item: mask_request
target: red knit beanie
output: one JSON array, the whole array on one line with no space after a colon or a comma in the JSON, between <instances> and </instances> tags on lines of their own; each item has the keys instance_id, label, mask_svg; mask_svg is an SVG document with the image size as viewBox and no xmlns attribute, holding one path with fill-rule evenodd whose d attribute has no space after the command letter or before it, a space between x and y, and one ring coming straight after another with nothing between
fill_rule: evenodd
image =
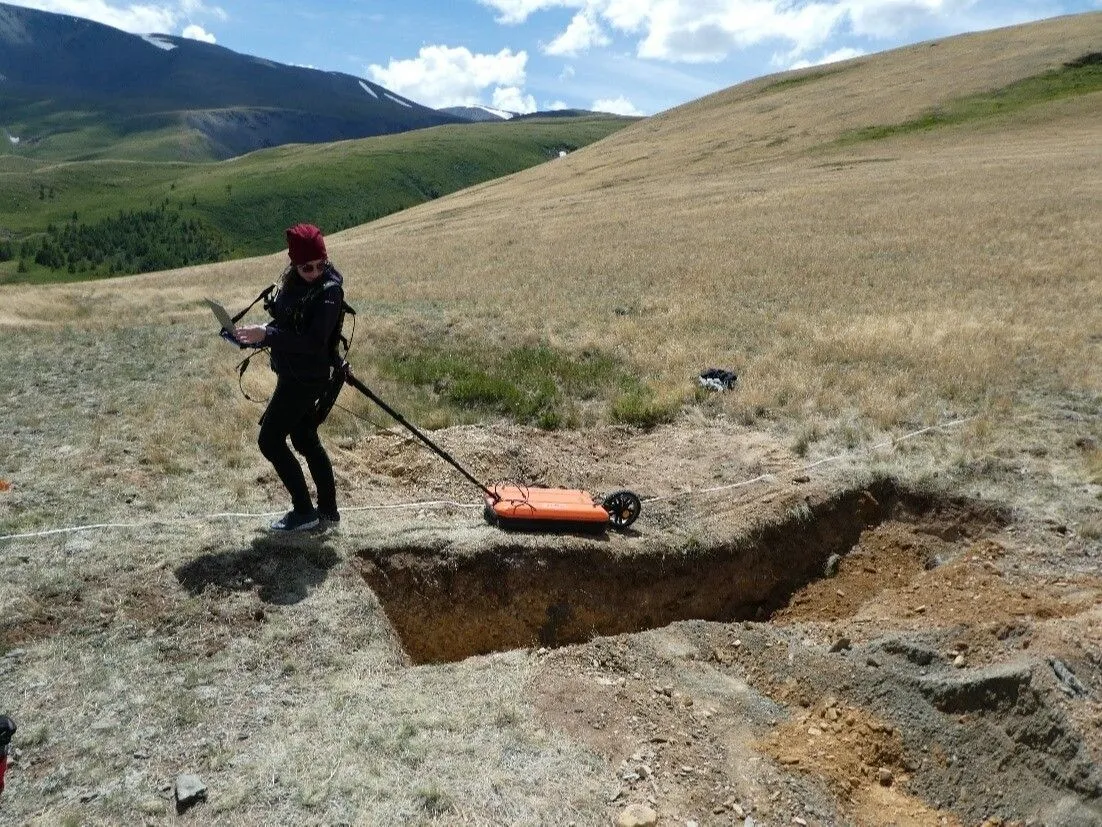
<instances>
[{"instance_id":1,"label":"red knit beanie","mask_svg":"<svg viewBox=\"0 0 1102 827\"><path fill-rule=\"evenodd\" d=\"M312 261L326 259L327 255L324 238L321 232L315 225L301 223L286 229L286 236L289 256L292 264L299 265Z\"/></svg>"}]
</instances>

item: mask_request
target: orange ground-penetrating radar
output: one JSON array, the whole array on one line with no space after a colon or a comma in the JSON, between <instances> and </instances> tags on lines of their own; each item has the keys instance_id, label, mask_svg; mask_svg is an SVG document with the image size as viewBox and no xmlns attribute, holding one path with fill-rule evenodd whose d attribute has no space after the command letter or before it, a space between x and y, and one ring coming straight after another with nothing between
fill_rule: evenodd
<instances>
[{"instance_id":1,"label":"orange ground-penetrating radar","mask_svg":"<svg viewBox=\"0 0 1102 827\"><path fill-rule=\"evenodd\" d=\"M617 490L600 499L583 490L529 487L521 485L499 484L492 489L481 482L449 454L382 400L352 373L346 361L342 362L335 374L336 378L356 389L378 405L435 453L451 465L482 492L485 498L484 516L489 523L505 528L536 530L561 530L575 528L598 530L608 527L618 530L627 529L641 513L641 499L629 490Z\"/></svg>"},{"instance_id":2,"label":"orange ground-penetrating radar","mask_svg":"<svg viewBox=\"0 0 1102 827\"><path fill-rule=\"evenodd\" d=\"M641 509L640 499L630 491L617 491L600 500L584 490L554 488L531 488L520 486L498 485L486 497L485 516L489 522L505 527L531 528L544 525L550 528L567 525L595 528L609 526L619 529L627 528L636 519Z\"/></svg>"}]
</instances>

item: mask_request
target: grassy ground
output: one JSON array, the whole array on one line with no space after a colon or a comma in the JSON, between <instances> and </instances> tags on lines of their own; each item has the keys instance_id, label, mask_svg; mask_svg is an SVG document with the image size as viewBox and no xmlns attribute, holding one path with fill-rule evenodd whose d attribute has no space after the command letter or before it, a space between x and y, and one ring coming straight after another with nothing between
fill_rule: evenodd
<instances>
[{"instance_id":1,"label":"grassy ground","mask_svg":"<svg viewBox=\"0 0 1102 827\"><path fill-rule=\"evenodd\" d=\"M440 435L464 455L508 464L509 451L492 452L485 428L506 414L447 397L466 377L456 368L440 386L425 381L458 353L501 398L554 392L571 399L563 439L595 465L614 451L586 429L615 419L618 404L676 413L674 426L655 429L655 465L686 452L718 457L721 482L772 472L780 460L736 464L744 443L758 435L807 465L843 452L853 476L894 475L935 490L989 496L1095 544L1102 533L1102 321L1100 92L1042 100L1008 113L842 145L838 139L864 127L913 121L928 110L1046 73L1098 46L1102 14L908 48L797 76L761 79L641 122L574 154L330 237L329 247L361 316L353 367L416 422L469 423ZM2 541L11 566L0 592L6 615L0 671L23 755L3 804L21 822L103 823L172 819L167 787L178 771L198 771L216 787L195 818L233 825L272 821L410 823L598 823L607 817L611 771L593 752L543 721L532 706L535 653L513 652L448 666L410 668L352 562L356 551L405 545L413 555L443 549L474 519L462 511L370 516L316 547L276 547L246 519L189 520L186 515L280 510L284 495L252 445L258 409L236 395L235 352L214 337L203 295L242 305L279 272L279 255L100 284L0 287L0 346L5 354L0 440L0 535L94 522L135 523L133 528ZM448 470L368 423L337 413L327 432L345 501L371 506L410 492L410 479L434 496ZM968 420L935 438L868 456L870 446L937 422ZM741 375L736 392L703 396L694 379L706 367L732 368ZM1059 538L1034 549L1055 578L1073 567ZM696 440L710 421L746 429L739 443ZM262 397L271 379L254 367L245 386ZM596 365L579 391L573 370Z\"/></svg>"}]
</instances>

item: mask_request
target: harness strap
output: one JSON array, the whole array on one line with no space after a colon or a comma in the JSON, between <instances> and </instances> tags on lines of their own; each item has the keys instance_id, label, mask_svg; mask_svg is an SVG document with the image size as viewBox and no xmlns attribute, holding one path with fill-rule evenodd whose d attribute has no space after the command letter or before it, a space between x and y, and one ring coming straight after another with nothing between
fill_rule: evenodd
<instances>
[{"instance_id":1,"label":"harness strap","mask_svg":"<svg viewBox=\"0 0 1102 827\"><path fill-rule=\"evenodd\" d=\"M263 290L245 309L234 315L231 319L234 324L241 320L255 304L262 300L266 301L277 285L273 284Z\"/></svg>"},{"instance_id":2,"label":"harness strap","mask_svg":"<svg viewBox=\"0 0 1102 827\"><path fill-rule=\"evenodd\" d=\"M318 402L315 413L315 421L320 425L328 415L335 403L348 371L348 365L344 358L351 347L351 339L343 335L343 324L345 315L356 316L356 311L342 297L342 301L336 326L337 340L331 343L331 356L333 363L327 388ZM299 300L295 315L300 318L303 309L314 301L329 287L344 287L340 282L332 279L326 279L323 283L311 289ZM254 350L238 364L239 389L246 400L256 403L263 401L250 397L243 385L243 377L249 366L252 358L262 351L270 353L269 348L260 348ZM249 312L254 305L263 300L266 310L271 304L269 298L278 285L272 284L263 290L251 304L231 318L235 324ZM339 351L343 346L344 354Z\"/></svg>"}]
</instances>

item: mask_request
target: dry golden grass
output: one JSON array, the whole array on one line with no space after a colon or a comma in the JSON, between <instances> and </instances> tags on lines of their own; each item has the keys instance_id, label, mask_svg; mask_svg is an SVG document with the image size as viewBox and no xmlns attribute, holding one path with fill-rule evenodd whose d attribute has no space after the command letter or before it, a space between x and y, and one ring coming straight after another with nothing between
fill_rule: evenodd
<instances>
[{"instance_id":1,"label":"dry golden grass","mask_svg":"<svg viewBox=\"0 0 1102 827\"><path fill-rule=\"evenodd\" d=\"M1067 491L1089 504L1102 479L1098 447L1074 448L1078 436L1102 441L1102 202L1102 94L1047 103L1012 117L840 147L833 141L850 129L911 119L939 103L1046 71L1100 46L1102 12L920 46L840 64L814 80L775 87L775 76L736 87L644 121L573 155L331 237L328 245L360 313L359 348L422 336L500 343L543 341L570 352L598 346L637 368L663 398L685 401L687 422L723 414L786 439L800 457L851 449L949 418L975 417L947 442L905 443L888 457L855 460L853 473L906 472L916 480L1004 496L1003 477L1030 481L1014 504L1063 517ZM0 606L41 635L4 679L16 690L36 754L61 766L17 804L20 819L130 821L167 815L156 785L196 765L220 784L206 815L227 824L295 821L405 823L460 816L473 823L593 822L606 808L587 752L544 731L524 703L528 665L522 652L448 668L405 669L378 608L350 569L324 577L339 559L334 551L281 551L210 525L173 524L162 529L26 541L2 550L27 559L0 587ZM20 482L0 500L0 524L7 532L92 522L279 507L281 490L253 445L257 408L238 397L231 350L214 338L204 295L242 306L279 271L279 256L90 284L0 288L0 344L5 354L0 475ZM294 611L302 595L256 622L254 592L209 573L194 594L180 594L178 574L198 557L216 572L236 564L277 590L288 582L310 597L309 611ZM372 486L373 475L345 452L370 426L336 418L331 432L343 485ZM695 375L710 365L737 369L741 386L723 397L694 403ZM60 597L82 605L77 638L49 609ZM271 383L262 364L246 381L260 397ZM1080 515L1085 532L1099 533L1096 501ZM355 543L368 546L389 530L382 519ZM105 713L118 740L86 729ZM139 770L127 763L134 751L152 756Z\"/></svg>"},{"instance_id":2,"label":"dry golden grass","mask_svg":"<svg viewBox=\"0 0 1102 827\"><path fill-rule=\"evenodd\" d=\"M935 421L950 409L974 412L1038 386L1052 393L1098 389L1102 360L1081 357L1097 346L1102 290L1097 277L1102 108L1097 94L1038 107L1011 123L993 122L832 149L830 141L852 127L906 120L946 100L1044 71L1091 49L1102 27L1099 14L1043 23L1032 35L1009 29L949 43L926 44L829 68L825 76L770 92L770 80L754 81L647 120L581 153L336 236L330 249L349 280L350 299L364 311L366 336L376 341L409 329L507 342L542 340L569 350L600 346L635 364L660 391L675 398L691 396L691 379L703 366L735 366L743 376L743 390L727 404L751 421L759 415L839 418L853 411L882 429ZM194 324L196 299L213 292L232 303L250 298L276 267L274 258L116 282L48 290L12 289L8 304L26 324L114 322L133 314Z\"/></svg>"}]
</instances>

